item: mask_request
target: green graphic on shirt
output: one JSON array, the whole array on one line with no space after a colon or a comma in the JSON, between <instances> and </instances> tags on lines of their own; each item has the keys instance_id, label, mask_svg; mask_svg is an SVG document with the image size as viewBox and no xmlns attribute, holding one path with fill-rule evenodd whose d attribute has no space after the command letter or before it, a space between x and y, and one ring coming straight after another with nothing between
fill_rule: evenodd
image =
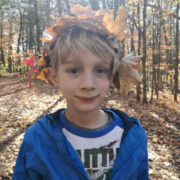
<instances>
[{"instance_id":1,"label":"green graphic on shirt","mask_svg":"<svg viewBox=\"0 0 180 180\"><path fill-rule=\"evenodd\" d=\"M89 149L86 150L85 148L85 159L84 168L89 168L90 166L90 156Z\"/></svg>"},{"instance_id":2,"label":"green graphic on shirt","mask_svg":"<svg viewBox=\"0 0 180 180\"><path fill-rule=\"evenodd\" d=\"M114 161L119 150L119 148L115 148L115 155L113 149L114 148L107 146L103 147L90 149L85 149L84 152L84 156L83 158L81 157L83 153L82 154L81 150L76 150L81 160L84 159L84 160L83 164L86 171L92 180L106 180L110 179L110 176L112 169ZM98 159L98 156L102 156L100 157L102 158ZM100 160L101 159L101 163L97 161ZM97 166L100 165L100 167Z\"/></svg>"},{"instance_id":3,"label":"green graphic on shirt","mask_svg":"<svg viewBox=\"0 0 180 180\"><path fill-rule=\"evenodd\" d=\"M109 180L110 179L111 171L112 173L112 168L110 169L106 172L96 179L97 180Z\"/></svg>"}]
</instances>

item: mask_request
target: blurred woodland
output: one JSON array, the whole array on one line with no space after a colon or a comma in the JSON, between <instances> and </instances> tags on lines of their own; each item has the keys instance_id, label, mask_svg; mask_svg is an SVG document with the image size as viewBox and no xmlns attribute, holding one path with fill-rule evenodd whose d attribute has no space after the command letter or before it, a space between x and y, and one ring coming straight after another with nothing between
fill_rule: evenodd
<instances>
[{"instance_id":1,"label":"blurred woodland","mask_svg":"<svg viewBox=\"0 0 180 180\"><path fill-rule=\"evenodd\" d=\"M119 6L125 6L128 10L128 18L127 22L126 35L125 39L120 42L122 48L125 55L133 51L136 55L140 54L143 55L142 62L142 76L143 82L141 87L137 86L137 100L140 101L140 94L142 94L142 101L147 104L147 92L151 93L150 102L153 102L154 95L158 98L160 91L169 93L174 95L174 99L176 102L179 91L178 82L178 78L180 66L178 61L179 51L179 0L98 0L34 0L0 0L0 76L7 72L18 72L25 76L28 69L24 62L24 61L29 55L27 50L33 50L36 60L41 56L41 49L42 45L41 37L45 36L45 29L50 26L55 24L56 18L63 15L71 15L70 8L70 4L80 4L83 6L90 4L93 10L104 9L110 9L114 10L114 17Z\"/></svg>"},{"instance_id":2,"label":"blurred woodland","mask_svg":"<svg viewBox=\"0 0 180 180\"><path fill-rule=\"evenodd\" d=\"M28 88L28 73L31 69L24 61L30 57L29 50L31 50L36 62L42 55L42 49L43 43L40 39L46 36L46 28L56 24L56 17L71 15L70 4L80 4L83 6L90 4L93 10L106 9L113 9L115 18L118 7L123 6L128 10L128 16L125 37L120 43L124 55L134 52L135 55L142 55L141 63L142 67L141 78L142 76L142 84L133 87L129 94L127 99L123 99L118 93L111 88L105 100L104 106L119 109L126 112L131 116L137 117L141 122L147 133L148 139L149 165L151 180L180 180L180 174L180 105L178 101L180 90L179 72L180 68L179 61L179 25L180 17L179 6L180 0L0 0L0 138L0 180L10 180L17 155L17 154L27 127L34 123L41 116L66 106L66 105L61 93L50 84L35 78L32 81L32 88Z\"/></svg>"}]
</instances>

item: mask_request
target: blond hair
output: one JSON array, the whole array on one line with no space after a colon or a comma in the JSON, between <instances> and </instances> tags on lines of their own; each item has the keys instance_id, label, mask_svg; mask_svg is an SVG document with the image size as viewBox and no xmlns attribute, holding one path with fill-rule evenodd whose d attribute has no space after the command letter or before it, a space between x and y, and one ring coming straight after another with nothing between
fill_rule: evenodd
<instances>
[{"instance_id":1,"label":"blond hair","mask_svg":"<svg viewBox=\"0 0 180 180\"><path fill-rule=\"evenodd\" d=\"M59 35L58 35L54 38L49 46L48 50L48 54L50 58L51 62L51 66L56 72L59 65L59 62L64 63L65 63L67 58L70 56L74 56L78 57L78 55L82 52L90 52L106 61L112 61L115 53L114 52L113 46L112 44L112 40L108 39L108 36L93 32L89 30L83 29L82 27L76 26L72 26L63 33Z\"/></svg>"}]
</instances>

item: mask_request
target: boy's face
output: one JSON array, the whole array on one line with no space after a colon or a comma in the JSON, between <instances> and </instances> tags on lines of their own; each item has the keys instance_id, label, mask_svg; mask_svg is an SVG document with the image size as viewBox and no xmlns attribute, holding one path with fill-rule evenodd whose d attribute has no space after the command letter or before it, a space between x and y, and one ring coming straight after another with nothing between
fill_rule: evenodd
<instances>
[{"instance_id":1,"label":"boy's face","mask_svg":"<svg viewBox=\"0 0 180 180\"><path fill-rule=\"evenodd\" d=\"M108 91L111 82L111 78L109 77L110 65L111 61L104 60L100 58L89 52L80 54L78 59L73 57L68 58L64 63L60 63L58 69L56 78L57 78L56 86L60 87L64 97L66 98L67 104L67 110L71 111L82 112L87 112L99 110L101 106Z\"/></svg>"}]
</instances>

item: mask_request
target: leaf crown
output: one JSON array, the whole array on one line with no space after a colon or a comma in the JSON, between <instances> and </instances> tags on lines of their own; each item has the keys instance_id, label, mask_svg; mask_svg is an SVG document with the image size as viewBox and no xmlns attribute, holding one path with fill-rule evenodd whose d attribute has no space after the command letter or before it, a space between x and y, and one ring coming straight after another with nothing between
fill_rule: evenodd
<instances>
[{"instance_id":1,"label":"leaf crown","mask_svg":"<svg viewBox=\"0 0 180 180\"><path fill-rule=\"evenodd\" d=\"M41 38L42 41L47 44L51 44L53 38L59 36L65 32L70 28L74 26L80 27L83 29L102 35L106 36L107 39L114 39L114 44L112 45L114 48L114 52L113 67L112 74L114 78L113 82L115 86L119 91L122 95L127 95L129 89L131 84L136 84L142 82L140 77L139 72L141 68L139 64L139 59L140 61L141 56L132 56L132 53L124 58L121 57L121 53L119 47L119 41L122 41L125 37L126 22L128 15L128 11L123 7L119 7L116 13L116 17L114 19L114 14L113 10L104 10L92 11L89 5L85 7L79 5L75 5L71 7L72 16L66 16L60 17L56 19L56 25L47 28L48 33L50 34L52 38L50 39L45 38ZM48 54L47 48L44 48L43 58L40 59L38 63L39 66L50 66L51 63ZM40 79L48 80L48 72L47 68L41 72L45 75L40 74Z\"/></svg>"}]
</instances>

